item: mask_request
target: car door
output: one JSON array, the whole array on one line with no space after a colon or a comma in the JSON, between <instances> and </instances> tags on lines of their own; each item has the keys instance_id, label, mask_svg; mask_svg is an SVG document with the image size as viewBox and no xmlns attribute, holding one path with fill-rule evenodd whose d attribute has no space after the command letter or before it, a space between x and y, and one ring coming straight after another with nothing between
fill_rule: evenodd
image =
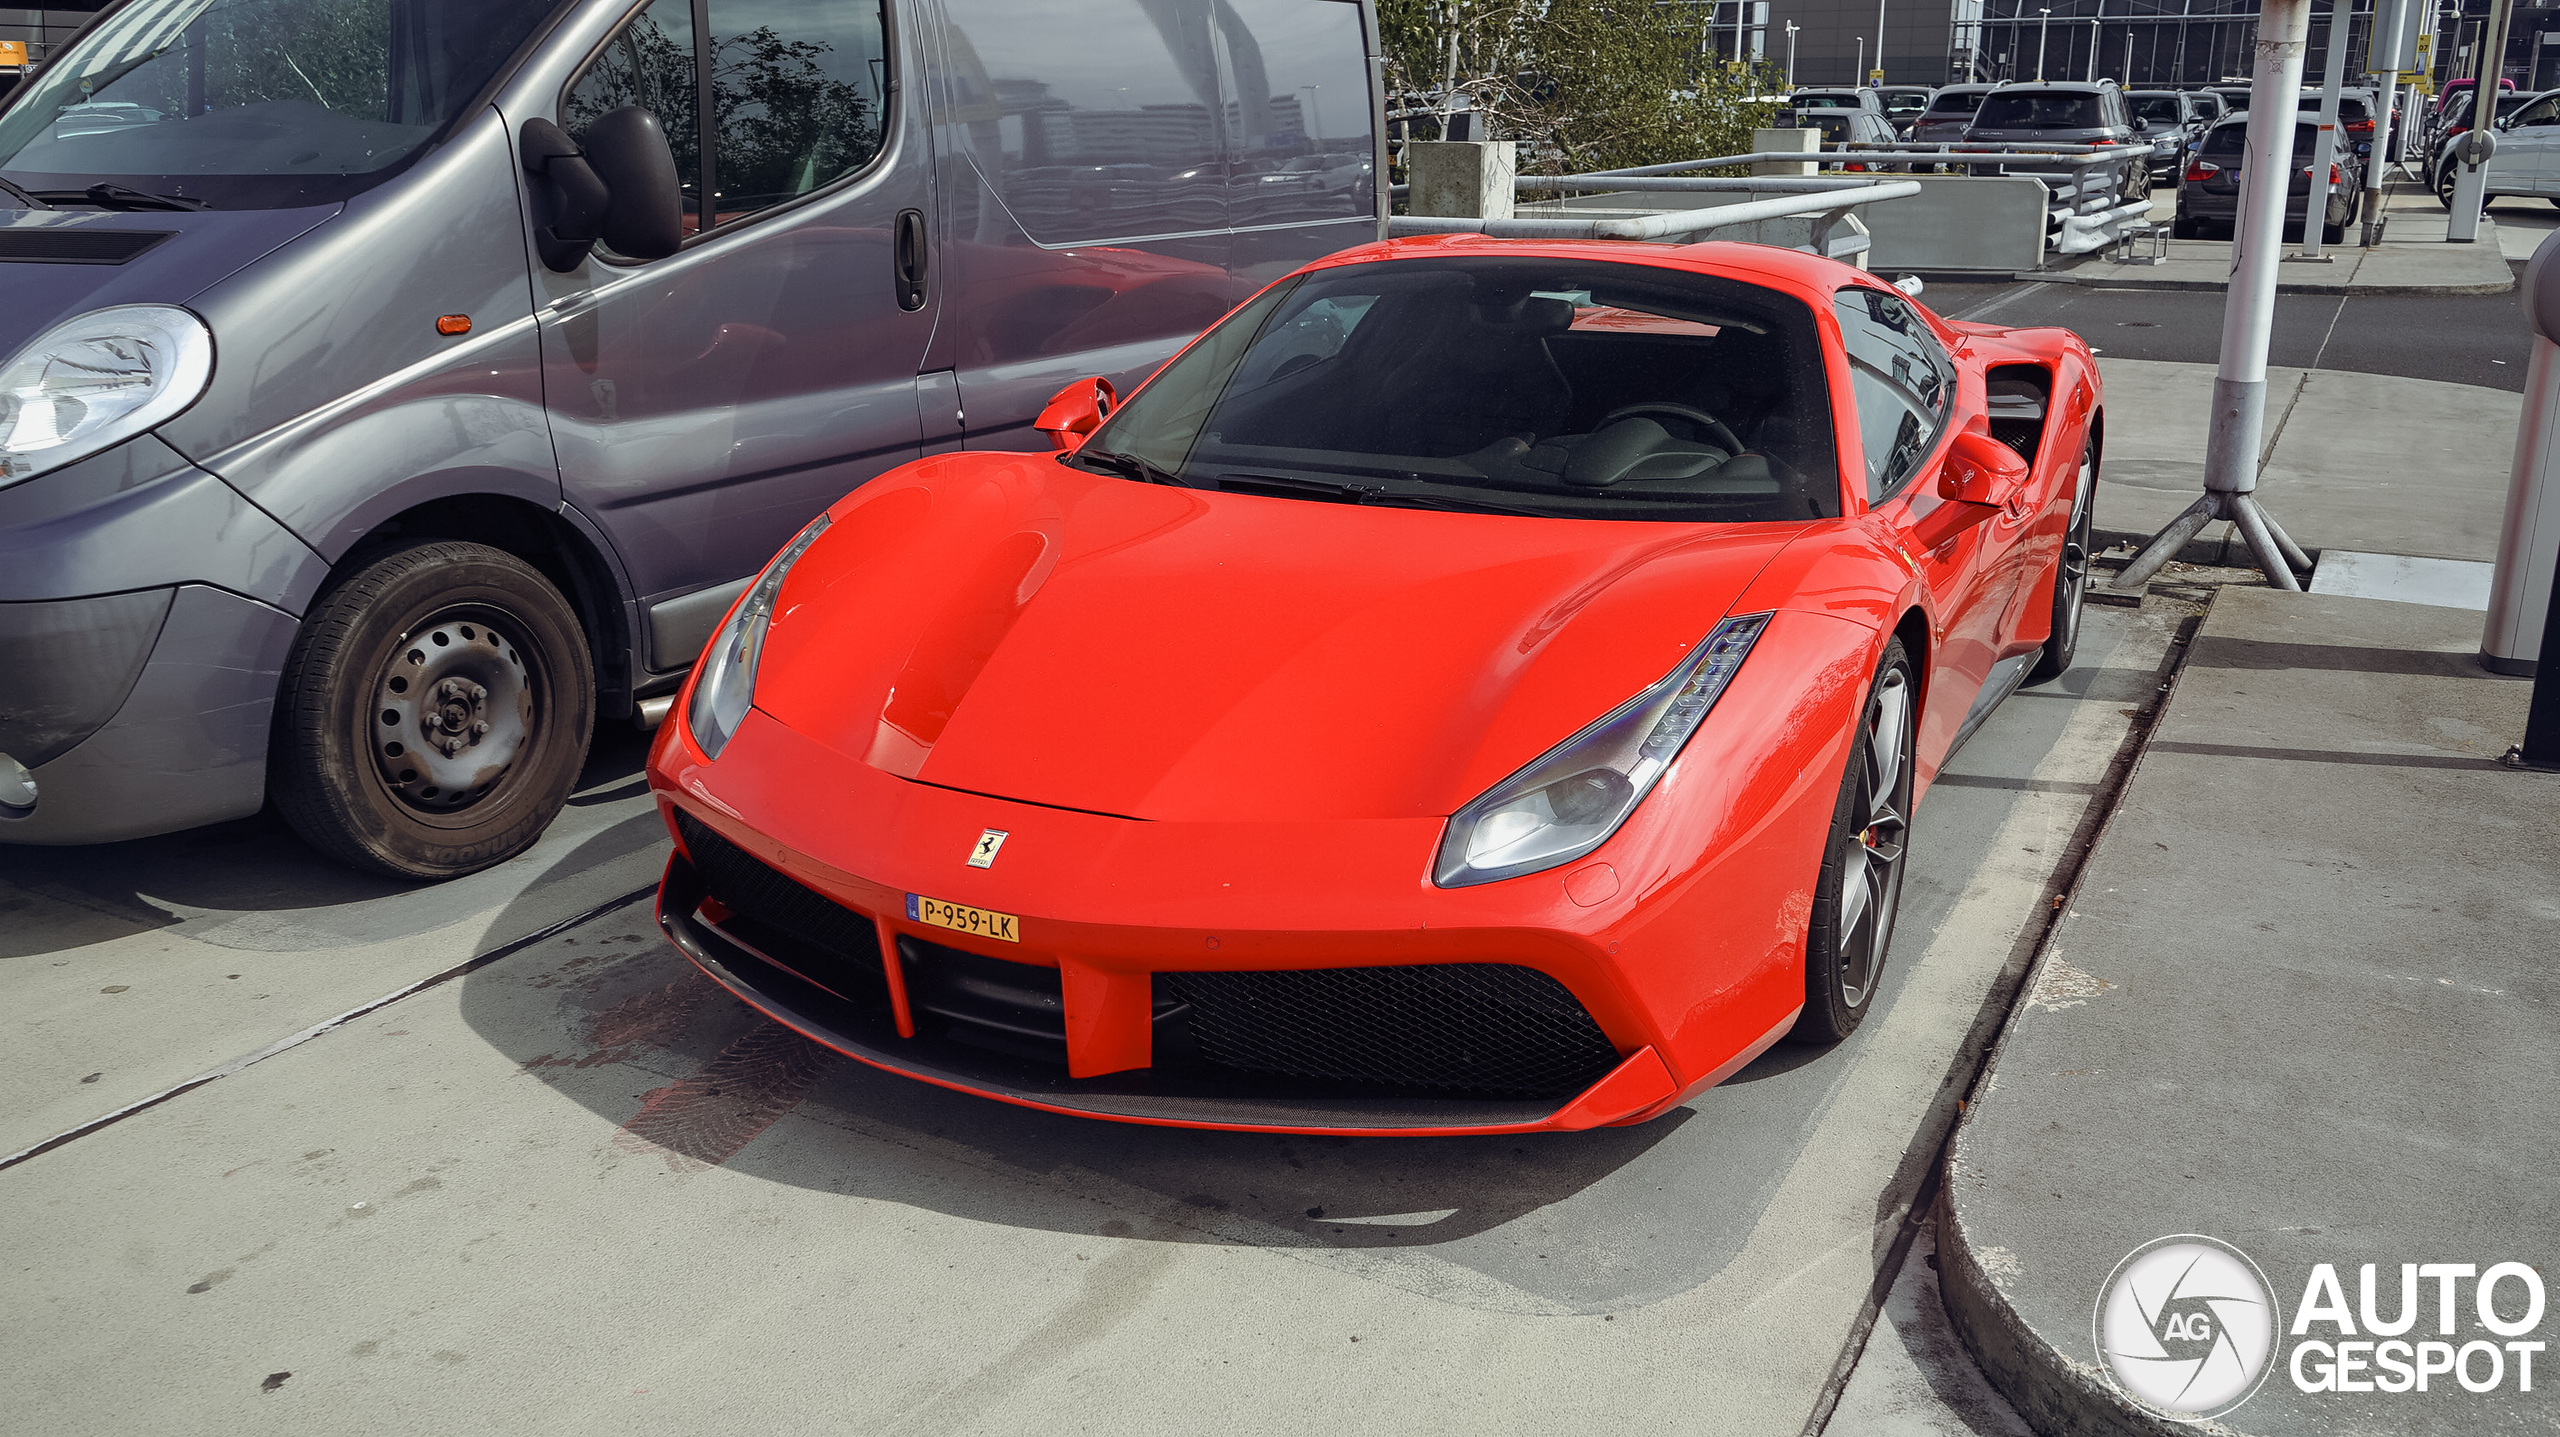
<instances>
[{"instance_id":1,"label":"car door","mask_svg":"<svg viewBox=\"0 0 2560 1437\"><path fill-rule=\"evenodd\" d=\"M2517 110L2498 137L2498 152L2492 161L2492 179L2499 194L2546 195L2560 194L2560 168L2553 151L2560 146L2560 91L2531 101Z\"/></svg>"},{"instance_id":2,"label":"car door","mask_svg":"<svg viewBox=\"0 0 2560 1437\"><path fill-rule=\"evenodd\" d=\"M1899 292L1853 284L1836 291L1835 312L1847 357L1871 514L1881 522L1932 592L1936 632L1931 666L1933 701L1924 713L1919 752L1933 757L1946 751L1998 655L1998 626L2011 578L1995 528L2003 519L1980 524L1934 548L1924 545L1914 531L1943 501L1925 477L1937 471L1955 412L1957 384L1955 363L1930 324Z\"/></svg>"},{"instance_id":3,"label":"car door","mask_svg":"<svg viewBox=\"0 0 2560 1437\"><path fill-rule=\"evenodd\" d=\"M933 327L937 284L901 282L901 261L930 275L927 135L916 116L891 0L816 0L785 7L754 0L648 0L567 84L557 118L572 136L613 107L635 103L655 113L669 136L687 201L686 240L676 255L639 265L601 251L565 273L535 267L548 401L567 498L610 536L644 610L646 666L655 673L687 667L736 591L798 528L843 493L920 452L918 367Z\"/></svg>"}]
</instances>

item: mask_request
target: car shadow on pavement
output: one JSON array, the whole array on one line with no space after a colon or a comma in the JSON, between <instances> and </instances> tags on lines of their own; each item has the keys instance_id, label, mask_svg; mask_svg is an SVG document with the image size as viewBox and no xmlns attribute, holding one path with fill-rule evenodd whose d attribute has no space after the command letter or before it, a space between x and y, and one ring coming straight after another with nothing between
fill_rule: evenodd
<instances>
[{"instance_id":1,"label":"car shadow on pavement","mask_svg":"<svg viewBox=\"0 0 2560 1437\"><path fill-rule=\"evenodd\" d=\"M56 952L148 931L169 930L221 946L256 951L299 951L344 947L415 935L452 924L482 905L494 907L634 847L663 839L663 829L646 806L633 813L625 799L646 799L641 773L649 738L625 724L600 724L566 816L536 850L482 874L443 884L392 879L346 868L306 845L272 808L247 818L145 839L81 847L0 847L0 958ZM583 861L559 863L552 853L572 845ZM596 840L617 834L619 846Z\"/></svg>"}]
</instances>

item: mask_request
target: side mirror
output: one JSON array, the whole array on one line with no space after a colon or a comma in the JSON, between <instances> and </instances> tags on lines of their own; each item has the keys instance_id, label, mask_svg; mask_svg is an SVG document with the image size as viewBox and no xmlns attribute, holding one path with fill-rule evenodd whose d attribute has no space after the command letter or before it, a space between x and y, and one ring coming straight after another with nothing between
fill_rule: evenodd
<instances>
[{"instance_id":1,"label":"side mirror","mask_svg":"<svg viewBox=\"0 0 2560 1437\"><path fill-rule=\"evenodd\" d=\"M1055 449L1062 452L1076 449L1116 407L1116 392L1107 379L1097 376L1077 380L1062 389L1036 419L1034 428L1050 437Z\"/></svg>"},{"instance_id":2,"label":"side mirror","mask_svg":"<svg viewBox=\"0 0 2560 1437\"><path fill-rule=\"evenodd\" d=\"M2133 116L2132 121L2132 129L2137 133L2147 133L2150 127L2146 119L2140 116Z\"/></svg>"},{"instance_id":3,"label":"side mirror","mask_svg":"<svg viewBox=\"0 0 2560 1437\"><path fill-rule=\"evenodd\" d=\"M1963 534L2017 502L2031 473L2028 463L2006 444L1984 432L1969 430L1954 436L1934 489L1941 503L1918 521L1914 534L1926 547L1935 548Z\"/></svg>"},{"instance_id":4,"label":"side mirror","mask_svg":"<svg viewBox=\"0 0 2560 1437\"><path fill-rule=\"evenodd\" d=\"M539 118L527 120L519 133L523 167L546 182L535 190L541 219L533 231L537 249L546 267L564 273L577 269L600 239L620 255L648 261L674 253L681 241L682 199L671 150L655 115L634 105L610 111L591 126L584 149L554 122Z\"/></svg>"},{"instance_id":5,"label":"side mirror","mask_svg":"<svg viewBox=\"0 0 2560 1437\"><path fill-rule=\"evenodd\" d=\"M587 161L612 197L599 238L614 252L630 259L653 260L676 253L682 241L683 204L681 186L672 151L658 117L639 106L624 106L604 114L589 128L584 145Z\"/></svg>"}]
</instances>

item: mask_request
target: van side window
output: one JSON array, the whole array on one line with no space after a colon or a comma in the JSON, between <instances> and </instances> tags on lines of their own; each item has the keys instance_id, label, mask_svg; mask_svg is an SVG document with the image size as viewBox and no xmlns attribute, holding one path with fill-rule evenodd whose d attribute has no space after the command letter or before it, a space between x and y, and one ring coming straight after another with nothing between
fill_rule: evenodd
<instances>
[{"instance_id":1,"label":"van side window","mask_svg":"<svg viewBox=\"0 0 2560 1437\"><path fill-rule=\"evenodd\" d=\"M889 69L883 0L818 0L786 7L750 0L651 0L571 84L563 102L563 127L577 137L602 114L624 105L640 105L658 116L673 151L685 201L684 233L729 223L823 187L868 165L882 150ZM700 58L708 54L713 131L706 146L701 135ZM696 8L709 16L708 43L697 43ZM704 194L713 196L708 225L702 219Z\"/></svg>"},{"instance_id":2,"label":"van side window","mask_svg":"<svg viewBox=\"0 0 2560 1437\"><path fill-rule=\"evenodd\" d=\"M1916 471L1951 414L1955 393L1953 363L1927 324L1901 296L1855 286L1839 290L1834 303L1852 373L1852 385L1867 470L1869 502L1879 502L1897 492Z\"/></svg>"},{"instance_id":3,"label":"van side window","mask_svg":"<svg viewBox=\"0 0 2560 1437\"><path fill-rule=\"evenodd\" d=\"M868 165L882 148L889 63L882 0L816 0L777 6L766 0L709 0L715 201L714 224L724 223L811 192Z\"/></svg>"},{"instance_id":4,"label":"van side window","mask_svg":"<svg viewBox=\"0 0 2560 1437\"><path fill-rule=\"evenodd\" d=\"M563 128L580 140L601 115L627 105L637 105L657 116L670 144L681 184L684 206L683 233L690 235L699 228L701 161L698 118L695 32L690 0L654 0L614 37L569 88L562 107Z\"/></svg>"}]
</instances>

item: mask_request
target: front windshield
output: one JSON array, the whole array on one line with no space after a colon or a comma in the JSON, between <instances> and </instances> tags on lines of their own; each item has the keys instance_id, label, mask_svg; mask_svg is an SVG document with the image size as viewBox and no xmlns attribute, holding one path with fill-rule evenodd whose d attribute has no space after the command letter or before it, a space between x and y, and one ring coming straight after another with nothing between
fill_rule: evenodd
<instances>
[{"instance_id":1,"label":"front windshield","mask_svg":"<svg viewBox=\"0 0 2560 1437\"><path fill-rule=\"evenodd\" d=\"M524 0L139 0L105 16L30 81L0 116L0 171L29 191L78 193L101 182L226 208L276 207L325 202L358 192L415 153L474 99L553 7Z\"/></svg>"},{"instance_id":2,"label":"front windshield","mask_svg":"<svg viewBox=\"0 0 2560 1437\"><path fill-rule=\"evenodd\" d=\"M2135 95L2127 96L2133 115L2155 126L2162 123L2175 124L2180 121L2180 104L2176 95Z\"/></svg>"},{"instance_id":3,"label":"front windshield","mask_svg":"<svg viewBox=\"0 0 2560 1437\"><path fill-rule=\"evenodd\" d=\"M1083 467L1194 487L1333 501L1489 510L1557 517L1716 522L1799 522L1840 512L1830 401L1813 315L1802 302L1763 287L1714 276L1619 263L1491 256L1373 263L1322 270L1274 288L1219 325L1145 387L1068 458Z\"/></svg>"}]
</instances>

